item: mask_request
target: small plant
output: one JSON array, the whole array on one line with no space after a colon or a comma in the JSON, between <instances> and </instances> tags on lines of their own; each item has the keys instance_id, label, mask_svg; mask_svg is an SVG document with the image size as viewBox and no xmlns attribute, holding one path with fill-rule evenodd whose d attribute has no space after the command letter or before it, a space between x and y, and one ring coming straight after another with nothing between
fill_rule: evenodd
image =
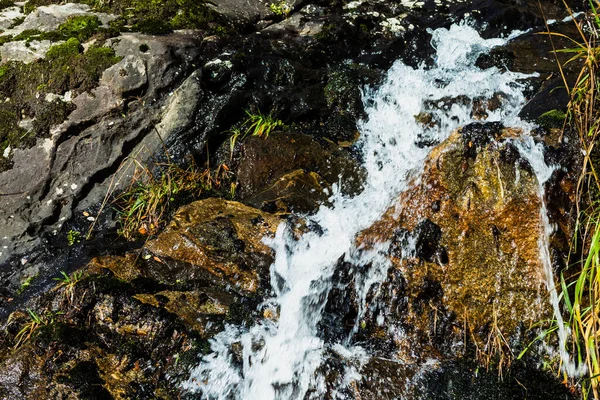
<instances>
[{"instance_id":1,"label":"small plant","mask_svg":"<svg viewBox=\"0 0 600 400\"><path fill-rule=\"evenodd\" d=\"M49 326L55 323L55 316L63 314L62 312L58 312L54 313L50 312L47 312L42 315L36 313L30 309L27 309L28 314L30 319L15 336L16 343L14 347L16 349L22 344L26 342L37 334L41 328Z\"/></svg>"},{"instance_id":2,"label":"small plant","mask_svg":"<svg viewBox=\"0 0 600 400\"><path fill-rule=\"evenodd\" d=\"M282 127L286 125L281 120L273 118L271 113L267 115L261 113L259 109L258 113L253 113L248 110L245 110L247 117L242 123L241 126L230 129L230 130L226 132L231 134L229 139L230 149L230 158L232 158L235 145L238 139L243 139L249 136L257 136L266 139L272 131L278 127Z\"/></svg>"},{"instance_id":3,"label":"small plant","mask_svg":"<svg viewBox=\"0 0 600 400\"><path fill-rule=\"evenodd\" d=\"M83 271L76 271L70 276L64 271L60 271L61 277L54 278L52 279L61 283L56 288L65 287L64 293L70 304L73 300L75 291L75 286L78 282L82 280L83 276Z\"/></svg>"},{"instance_id":4,"label":"small plant","mask_svg":"<svg viewBox=\"0 0 600 400\"><path fill-rule=\"evenodd\" d=\"M204 192L220 187L223 180L227 180L230 174L229 169L225 164L219 165L214 171L207 167L205 170L199 170L195 164L185 169L173 164L158 165L161 169L160 176L155 176L148 168L139 164L129 187L117 197L113 202L119 214L119 221L121 226L119 233L130 241L141 235L151 235L157 233L158 229L164 225L164 218L171 209L177 198L185 197L190 198L197 198Z\"/></svg>"},{"instance_id":5,"label":"small plant","mask_svg":"<svg viewBox=\"0 0 600 400\"><path fill-rule=\"evenodd\" d=\"M24 280L20 287L17 291L17 295L19 295L23 293L31 284L33 280L37 277L37 273L36 275L30 276Z\"/></svg>"},{"instance_id":6,"label":"small plant","mask_svg":"<svg viewBox=\"0 0 600 400\"><path fill-rule=\"evenodd\" d=\"M254 114L247 110L245 110L248 117L242 125L242 128L245 129L244 136L245 137L249 135L261 137L266 139L269 135L275 128L284 126L283 121L273 118L271 113L267 115L261 113L260 110L255 114Z\"/></svg>"},{"instance_id":7,"label":"small plant","mask_svg":"<svg viewBox=\"0 0 600 400\"><path fill-rule=\"evenodd\" d=\"M81 240L81 235L78 231L71 229L67 234L67 240L68 246L72 246L75 244L80 242Z\"/></svg>"},{"instance_id":8,"label":"small plant","mask_svg":"<svg viewBox=\"0 0 600 400\"><path fill-rule=\"evenodd\" d=\"M283 0L277 3L271 3L269 7L272 12L276 15L284 18L288 16L291 11L291 7Z\"/></svg>"}]
</instances>

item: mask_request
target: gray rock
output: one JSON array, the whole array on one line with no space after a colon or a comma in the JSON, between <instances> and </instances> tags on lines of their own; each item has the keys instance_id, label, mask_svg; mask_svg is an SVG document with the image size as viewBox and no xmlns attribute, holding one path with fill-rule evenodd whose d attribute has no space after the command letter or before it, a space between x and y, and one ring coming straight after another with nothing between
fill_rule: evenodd
<instances>
[{"instance_id":1,"label":"gray rock","mask_svg":"<svg viewBox=\"0 0 600 400\"><path fill-rule=\"evenodd\" d=\"M26 17L23 23L11 29L4 31L0 36L7 35L17 35L26 30L38 30L43 32L47 32L55 30L71 16L92 15L96 15L103 24L107 27L109 22L117 18L117 16L103 13L95 13L90 11L90 6L83 4L68 3L61 5L54 4L47 6L42 6L38 7Z\"/></svg>"},{"instance_id":2,"label":"gray rock","mask_svg":"<svg viewBox=\"0 0 600 400\"><path fill-rule=\"evenodd\" d=\"M20 61L26 64L36 61L45 57L46 53L54 44L58 44L63 42L52 43L50 40L46 40L38 41L34 40L28 43L25 41L19 41L9 42L0 47L0 55L3 64L10 61Z\"/></svg>"},{"instance_id":3,"label":"gray rock","mask_svg":"<svg viewBox=\"0 0 600 400\"><path fill-rule=\"evenodd\" d=\"M200 40L194 35L175 33L170 35L154 36L128 34L109 42L124 59L117 68L105 73L98 87L71 100L77 107L63 123L51 129L52 138L40 140L37 146L27 150L13 149L14 168L0 173L0 266L13 256L26 254L37 248L43 239L41 233L51 234L58 231L72 215L73 210L100 204L117 175L104 176L107 170L116 170L131 153L126 153L127 146L143 142L146 146L162 152L154 127L154 121L160 120L159 128L166 136L189 128L193 121L197 105L202 98L198 71L183 82L171 96L165 96L165 89L177 84L181 74L188 69L189 63L200 53ZM129 99L127 116L115 112L124 103L123 94L138 89L140 98L137 102ZM150 48L145 53L139 49L142 42ZM121 66L127 74L120 75Z\"/></svg>"},{"instance_id":4,"label":"gray rock","mask_svg":"<svg viewBox=\"0 0 600 400\"><path fill-rule=\"evenodd\" d=\"M128 55L116 64L104 71L99 85L104 85L110 87L116 95L122 95L141 88L148 83L145 63L139 56Z\"/></svg>"},{"instance_id":5,"label":"gray rock","mask_svg":"<svg viewBox=\"0 0 600 400\"><path fill-rule=\"evenodd\" d=\"M100 86L97 88L93 89L91 93L85 92L74 98L72 101L77 107L70 115L65 127L75 125L94 120L94 119L106 114L122 105L122 99L118 96L107 86Z\"/></svg>"},{"instance_id":6,"label":"gray rock","mask_svg":"<svg viewBox=\"0 0 600 400\"><path fill-rule=\"evenodd\" d=\"M21 11L21 7L13 6L15 7L10 7L3 9L0 13L0 30L5 30L9 28L14 22L18 18L24 17L24 15Z\"/></svg>"}]
</instances>

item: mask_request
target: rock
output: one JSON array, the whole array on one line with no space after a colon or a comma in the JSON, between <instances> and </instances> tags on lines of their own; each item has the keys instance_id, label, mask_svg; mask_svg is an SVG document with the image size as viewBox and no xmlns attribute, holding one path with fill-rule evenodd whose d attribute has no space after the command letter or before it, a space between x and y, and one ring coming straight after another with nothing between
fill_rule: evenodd
<instances>
[{"instance_id":1,"label":"rock","mask_svg":"<svg viewBox=\"0 0 600 400\"><path fill-rule=\"evenodd\" d=\"M299 169L282 176L269 186L245 200L245 203L254 207L264 210L283 212L308 213L316 211L322 204L326 204L328 197L326 187L329 187L316 172L307 172L302 169Z\"/></svg>"},{"instance_id":2,"label":"rock","mask_svg":"<svg viewBox=\"0 0 600 400\"><path fill-rule=\"evenodd\" d=\"M14 7L10 7L2 9L0 13L0 30L5 30L9 28L13 24L16 19L25 17L23 13L21 12L21 8L17 6L12 6Z\"/></svg>"},{"instance_id":3,"label":"rock","mask_svg":"<svg viewBox=\"0 0 600 400\"><path fill-rule=\"evenodd\" d=\"M211 9L235 23L240 25L244 25L257 22L258 20L263 19L273 14L268 6L258 0L213 0L215 1L207 4Z\"/></svg>"},{"instance_id":4,"label":"rock","mask_svg":"<svg viewBox=\"0 0 600 400\"><path fill-rule=\"evenodd\" d=\"M90 6L85 4L68 3L60 5L53 4L46 6L42 6L38 7L26 17L24 21L16 27L6 30L0 34L0 36L11 35L15 36L27 30L35 30L43 32L49 32L55 30L70 17L75 16L96 15L106 28L109 22L115 20L118 16L102 13L95 13L90 11Z\"/></svg>"},{"instance_id":5,"label":"rock","mask_svg":"<svg viewBox=\"0 0 600 400\"><path fill-rule=\"evenodd\" d=\"M62 43L62 42L53 43L49 40L44 40L40 41L34 40L29 42L24 40L22 41L17 41L9 42L0 47L0 56L3 64L10 61L19 61L27 64L43 58L52 45Z\"/></svg>"},{"instance_id":6,"label":"rock","mask_svg":"<svg viewBox=\"0 0 600 400\"><path fill-rule=\"evenodd\" d=\"M303 190L317 195L309 203L325 197L317 188L325 183L330 186L341 182L341 190L346 193L355 194L361 190L362 177L363 173L352 158L339 146L327 142L321 143L307 135L277 132L272 134L267 140L257 137L249 137L242 141L238 155L233 156L236 160L236 175L240 187L238 195L245 201L247 200L256 205L261 196L278 196L287 190L287 207L292 208L296 207L306 210L315 208L299 204L295 205L292 200L296 198L302 201L301 194ZM299 176L292 178L288 174L302 168L304 176L302 185L297 185ZM280 180L288 181L295 181L294 186L282 187ZM267 198L262 198L262 203L268 203Z\"/></svg>"},{"instance_id":7,"label":"rock","mask_svg":"<svg viewBox=\"0 0 600 400\"><path fill-rule=\"evenodd\" d=\"M161 108L167 105L170 98L160 96L156 99L157 93L177 81L184 65L200 52L197 39L194 35L176 34L152 37L142 35L129 35L117 44L116 39L114 44L128 66L139 72L135 82L108 74L98 87L74 97L71 102L77 107L62 124L51 127L51 138L37 140L37 146L27 150L12 149L14 168L0 173L0 246L8 246L0 249L0 264L4 263L17 253L27 252L40 243L40 231L50 232L59 230L64 222L71 217L74 204L81 203L81 207L89 207L102 201L110 187L111 177L103 176L104 172L114 167L116 172L124 157L122 151L124 146L139 142L146 136L156 136L153 124L165 111ZM188 83L189 91L184 90L188 97L182 102L180 93L172 99L179 99L177 105L170 108L163 127L175 131L191 124L182 117L193 118L194 111L189 107L199 98L191 99L200 93L194 83ZM141 97L137 107L122 90L138 91ZM137 39L149 43L149 49L144 53L134 46ZM127 103L129 113L124 117L117 113ZM94 179L106 183L92 190ZM160 153L164 152L161 144L153 146ZM119 75L120 68L112 71ZM143 74L141 63L146 65ZM184 105L180 111L174 109ZM120 179L130 179L130 175Z\"/></svg>"},{"instance_id":8,"label":"rock","mask_svg":"<svg viewBox=\"0 0 600 400\"><path fill-rule=\"evenodd\" d=\"M239 203L218 199L199 200L180 209L166 229L158 238L147 243L144 249L156 259L150 274L161 274L169 282L179 279L187 281L194 280L209 280L221 285L229 285L236 288L242 293L254 293L265 288L265 284L268 279L268 269L273 260L271 249L263 243L264 236L273 236L280 222L280 218L276 215L262 212Z\"/></svg>"},{"instance_id":9,"label":"rock","mask_svg":"<svg viewBox=\"0 0 600 400\"><path fill-rule=\"evenodd\" d=\"M123 105L123 100L114 93L120 89L117 87L113 88L106 86L99 86L90 92L85 92L74 98L72 102L77 108L69 115L68 120L61 126L57 128L57 131L66 130L72 126L74 126L92 121L101 116L105 115Z\"/></svg>"},{"instance_id":10,"label":"rock","mask_svg":"<svg viewBox=\"0 0 600 400\"><path fill-rule=\"evenodd\" d=\"M115 94L122 96L133 91L140 89L147 84L147 80L146 67L144 61L139 57L128 55L121 60L121 61L104 71L100 81L100 85L105 85L111 88Z\"/></svg>"},{"instance_id":11,"label":"rock","mask_svg":"<svg viewBox=\"0 0 600 400\"><path fill-rule=\"evenodd\" d=\"M538 244L541 231L540 202L536 177L509 140L519 133L505 128L496 138L482 143L475 155L468 155L472 146L458 131L433 150L426 163L423 175L379 221L360 235L359 242L364 245L392 239L389 258L393 266L382 291L384 307L372 309L372 319L381 312L385 322L373 322L372 330L401 327L406 335L391 340L397 346L396 357L411 363L431 357L462 357L466 351L465 334L477 349L478 360L490 360L497 356L504 360L514 354L512 346L523 339L522 327L530 326L551 315L548 302ZM489 345L493 340L497 347Z\"/></svg>"}]
</instances>

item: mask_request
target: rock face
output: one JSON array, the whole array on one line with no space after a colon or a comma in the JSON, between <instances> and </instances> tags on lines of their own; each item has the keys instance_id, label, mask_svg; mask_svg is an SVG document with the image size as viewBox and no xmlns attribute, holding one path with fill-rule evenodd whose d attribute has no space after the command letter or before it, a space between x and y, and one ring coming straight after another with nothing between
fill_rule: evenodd
<instances>
[{"instance_id":1,"label":"rock face","mask_svg":"<svg viewBox=\"0 0 600 400\"><path fill-rule=\"evenodd\" d=\"M527 342L525 331L540 320L551 317L543 267L540 260L539 240L543 228L540 215L539 185L531 167L520 155L512 140L518 140L519 132L499 127L492 123L467 125L435 148L428 159L422 176L379 221L360 235L359 242L368 249L373 243L391 241L388 256L392 265L386 281L371 305L364 322L365 335L376 337L392 349L395 357L404 361L407 367L402 379L418 373L430 377L443 370L444 360L475 357L484 364L506 369L520 351ZM420 388L403 387L394 389L407 398L419 398ZM372 365L365 367L365 374L376 373L380 367ZM366 378L364 387L367 392L381 395L379 386L373 393ZM428 359L440 360L426 368L420 366ZM416 386L425 382L414 379Z\"/></svg>"},{"instance_id":2,"label":"rock face","mask_svg":"<svg viewBox=\"0 0 600 400\"><path fill-rule=\"evenodd\" d=\"M170 265L172 278L193 281L197 279L206 279L201 272L194 273L194 269L207 272L210 278L237 288L243 292L252 293L257 291L268 276L268 269L273 260L270 254L270 249L261 241L265 237L274 235L280 219L275 215L264 213L238 203L215 199L208 199L193 203L180 209L171 223L157 239L149 242L145 247L148 252L164 261L166 265ZM182 265L179 269L173 265Z\"/></svg>"},{"instance_id":3,"label":"rock face","mask_svg":"<svg viewBox=\"0 0 600 400\"><path fill-rule=\"evenodd\" d=\"M18 331L32 320L22 312L13 313L4 326L0 356L0 397L15 399L29 399L36 395L46 398L89 398L106 399L155 398L174 399L182 395L177 383L187 378L187 369L196 363L200 355L208 350L206 340L221 329L224 322L240 324L251 315L246 306L259 302L258 294L268 278L264 270L272 261L271 251L261 240L274 232L281 218L240 204L219 199L207 199L182 207L165 232L139 252L120 257L99 257L72 276L72 283L63 282L38 299L32 308L40 323L33 328L30 335L19 340Z\"/></svg>"},{"instance_id":4,"label":"rock face","mask_svg":"<svg viewBox=\"0 0 600 400\"><path fill-rule=\"evenodd\" d=\"M227 324L250 326L263 315L256 309L269 291L269 268L274 256L262 238L273 236L285 213L310 214L326 203L334 188L351 197L362 190L363 174L355 147L358 120L365 117L360 89L375 85L398 58L410 66L432 65L429 30L448 25L467 13L486 36L507 35L512 28L542 30L545 19L565 17L560 0L543 0L543 16L537 0L490 0L437 2L315 1L264 2L257 0L86 1L94 6L46 0L31 0L13 7L0 0L0 95L0 325L0 398L18 399L43 398L169 399L182 397L178 384L188 378L188 369L210 350L207 341ZM375 357L360 370L366 378L352 386L354 398L517 398L525 396L512 380L505 385L494 380L493 371L473 377L479 362L505 367L530 324L548 315L538 244L540 229L538 184L530 167L510 142L518 133L494 125L465 127L436 148L428 161L423 176L380 220L357 239L366 249L379 241L391 241L388 257L393 268L377 294L370 293L367 312L355 336ZM126 243L116 235L117 217L111 210L111 196L132 180L136 166L168 162L186 166L192 164L226 168L235 179L231 192L223 195L241 202L212 198L194 202L180 209L163 232L143 243ZM532 83L531 96L543 91L542 99L531 103L527 116L534 120L554 96L553 109L566 104L544 82L554 72L546 38L532 33L479 61L481 67L515 68L523 72L542 72ZM323 337L350 329L357 312L347 265L340 265L339 283L326 304L336 327L323 329ZM231 146L230 133L247 119L246 110L271 116L283 122L268 138L248 137ZM568 231L573 177L569 171L558 171L552 185L557 203L549 206L562 231ZM533 379L548 388L541 398L565 394L547 375L525 364L510 371L521 383ZM60 26L78 16L97 17L100 25L89 32L58 32ZM548 154L570 166L555 132L544 139L554 147ZM83 272L55 285L62 270ZM481 392L470 396L479 376L487 376ZM332 355L331 376L340 368ZM325 384L336 391L335 376ZM70 233L82 236L68 244ZM476 115L484 118L486 105Z\"/></svg>"}]
</instances>

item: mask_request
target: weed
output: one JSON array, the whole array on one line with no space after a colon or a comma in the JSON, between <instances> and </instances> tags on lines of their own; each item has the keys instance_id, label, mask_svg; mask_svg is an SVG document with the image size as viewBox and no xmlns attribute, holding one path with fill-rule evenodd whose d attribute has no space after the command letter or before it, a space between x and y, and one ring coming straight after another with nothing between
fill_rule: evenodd
<instances>
[{"instance_id":1,"label":"weed","mask_svg":"<svg viewBox=\"0 0 600 400\"><path fill-rule=\"evenodd\" d=\"M289 15L291 11L291 7L284 1L286 0L283 0L277 3L271 3L269 7L272 12L276 15L285 18Z\"/></svg>"},{"instance_id":2,"label":"weed","mask_svg":"<svg viewBox=\"0 0 600 400\"><path fill-rule=\"evenodd\" d=\"M249 135L261 137L266 139L269 135L275 128L284 126L283 121L273 118L271 113L267 115L261 113L259 109L256 114L250 112L249 110L245 110L248 117L242 125L242 128L245 129L244 136L245 137Z\"/></svg>"},{"instance_id":3,"label":"weed","mask_svg":"<svg viewBox=\"0 0 600 400\"><path fill-rule=\"evenodd\" d=\"M273 118L272 113L266 115L261 113L259 109L257 113L253 113L248 110L245 110L247 117L238 127L235 127L225 132L230 134L229 140L230 148L230 158L232 158L235 146L238 140L246 138L248 136L257 136L266 139L272 131L279 127L284 127L285 125L281 120Z\"/></svg>"},{"instance_id":4,"label":"weed","mask_svg":"<svg viewBox=\"0 0 600 400\"><path fill-rule=\"evenodd\" d=\"M64 292L66 297L71 304L74 298L75 289L75 285L82 280L83 276L83 271L75 271L70 277L65 271L60 271L61 277L54 278L52 279L61 283L55 288L66 287Z\"/></svg>"},{"instance_id":5,"label":"weed","mask_svg":"<svg viewBox=\"0 0 600 400\"><path fill-rule=\"evenodd\" d=\"M21 285L17 291L17 295L19 295L23 293L31 284L33 281L38 275L37 274L35 275L30 276L23 281Z\"/></svg>"},{"instance_id":6,"label":"weed","mask_svg":"<svg viewBox=\"0 0 600 400\"><path fill-rule=\"evenodd\" d=\"M175 205L177 198L197 198L204 192L220 187L223 180L228 179L230 173L228 167L224 164L220 165L213 171L208 167L204 170L199 170L195 163L185 169L171 163L157 165L161 173L156 177L149 168L137 163L137 167L129 187L115 198L113 202L119 215L120 228L119 233L127 239L132 241L136 237L155 234L164 224L166 215Z\"/></svg>"},{"instance_id":7,"label":"weed","mask_svg":"<svg viewBox=\"0 0 600 400\"><path fill-rule=\"evenodd\" d=\"M56 316L63 314L62 312L58 312L54 313L50 312L45 312L42 316L36 313L30 309L27 309L28 314L30 319L15 336L16 343L14 347L15 349L37 335L40 329L54 324Z\"/></svg>"},{"instance_id":8,"label":"weed","mask_svg":"<svg viewBox=\"0 0 600 400\"><path fill-rule=\"evenodd\" d=\"M67 234L67 242L68 246L72 246L75 244L80 242L81 240L81 235L78 231L71 229Z\"/></svg>"},{"instance_id":9,"label":"weed","mask_svg":"<svg viewBox=\"0 0 600 400\"><path fill-rule=\"evenodd\" d=\"M575 265L581 266L581 270L572 276L567 278L561 273L562 302L568 314L570 336L569 341L576 353L578 362L587 364L589 378L581 382L583 395L586 399L591 391L594 399L600 399L599 387L600 381L600 202L596 199L600 190L600 181L596 172L597 153L594 149L600 130L600 111L598 97L598 58L600 47L596 44L599 37L600 27L600 16L597 11L600 1L590 0L592 19L574 20L580 36L577 40L561 34L548 31L553 46L552 37L560 37L572 43L574 47L559 49L555 49L555 53L564 53L571 56L565 64L580 61L582 66L574 85L570 87L563 70L564 65L558 64L565 85L570 95L564 126L569 125L577 131L584 154L582 168L576 191L577 220L571 245L569 260L574 254L581 254L581 258ZM561 115L555 113L547 116L556 127ZM565 0L562 1L571 15L572 13ZM592 205L585 208L585 204Z\"/></svg>"}]
</instances>

